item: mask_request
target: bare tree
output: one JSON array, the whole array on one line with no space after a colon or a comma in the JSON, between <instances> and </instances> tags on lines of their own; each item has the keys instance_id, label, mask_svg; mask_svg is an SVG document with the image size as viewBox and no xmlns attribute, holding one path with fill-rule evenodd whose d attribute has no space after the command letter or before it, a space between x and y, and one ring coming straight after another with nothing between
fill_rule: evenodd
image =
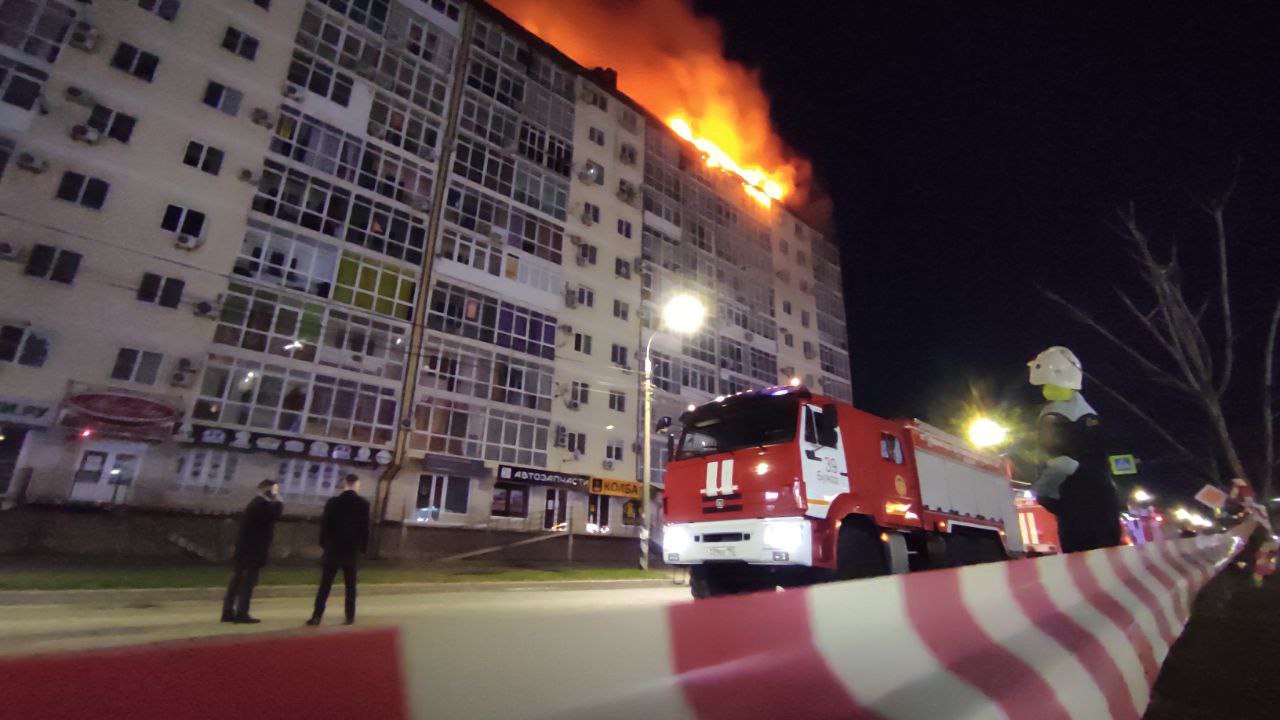
<instances>
[{"instance_id":1,"label":"bare tree","mask_svg":"<svg viewBox=\"0 0 1280 720\"><path fill-rule=\"evenodd\" d=\"M1049 289L1045 294L1124 353L1152 382L1200 410L1208 432L1230 473L1251 483L1259 495L1268 497L1276 464L1273 387L1277 332L1280 327L1280 302L1272 314L1263 354L1263 376L1261 385L1263 457L1255 464L1256 472L1249 472L1225 413L1223 399L1233 381L1237 339L1233 319L1228 262L1225 210L1232 191L1228 190L1204 208L1211 220L1216 248L1217 274L1214 292L1199 304L1192 302L1184 285L1176 245L1171 247L1166 261L1156 257L1150 237L1139 225L1132 204L1120 213L1119 233L1128 243L1141 278L1141 297L1136 299L1130 292L1117 289L1119 299L1150 341L1141 345L1127 340L1120 332L1104 324L1077 305ZM1186 443L1151 415L1112 388L1099 384L1181 453L1193 456ZM1214 304L1220 314L1217 328L1210 328L1205 316ZM1213 459L1193 458L1202 468L1217 466Z\"/></svg>"}]
</instances>

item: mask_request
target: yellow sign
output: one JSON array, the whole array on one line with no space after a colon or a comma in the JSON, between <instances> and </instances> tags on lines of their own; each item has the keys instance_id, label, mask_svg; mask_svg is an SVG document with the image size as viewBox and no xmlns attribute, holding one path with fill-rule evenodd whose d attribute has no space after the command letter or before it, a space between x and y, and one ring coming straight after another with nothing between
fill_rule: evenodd
<instances>
[{"instance_id":1,"label":"yellow sign","mask_svg":"<svg viewBox=\"0 0 1280 720\"><path fill-rule=\"evenodd\" d=\"M901 474L894 477L895 489L898 495L906 495L908 490L905 478Z\"/></svg>"},{"instance_id":2,"label":"yellow sign","mask_svg":"<svg viewBox=\"0 0 1280 720\"><path fill-rule=\"evenodd\" d=\"M634 481L598 478L591 478L590 493L633 498L640 498L642 494L641 484Z\"/></svg>"}]
</instances>

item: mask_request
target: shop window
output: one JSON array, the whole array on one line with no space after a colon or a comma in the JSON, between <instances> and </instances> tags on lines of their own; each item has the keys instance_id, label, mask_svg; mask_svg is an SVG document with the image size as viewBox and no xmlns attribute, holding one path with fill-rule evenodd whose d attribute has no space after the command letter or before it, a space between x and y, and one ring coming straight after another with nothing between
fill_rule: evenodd
<instances>
[{"instance_id":1,"label":"shop window","mask_svg":"<svg viewBox=\"0 0 1280 720\"><path fill-rule=\"evenodd\" d=\"M588 504L588 516L586 530L589 533L605 534L609 532L610 512L610 495L590 494Z\"/></svg>"},{"instance_id":2,"label":"shop window","mask_svg":"<svg viewBox=\"0 0 1280 720\"><path fill-rule=\"evenodd\" d=\"M529 487L525 485L497 482L494 487L491 508L491 515L497 517L509 517L526 518L528 514L528 503Z\"/></svg>"},{"instance_id":3,"label":"shop window","mask_svg":"<svg viewBox=\"0 0 1280 720\"><path fill-rule=\"evenodd\" d=\"M442 512L464 515L468 512L470 479L463 477L422 474L419 480L414 520L418 522L438 521Z\"/></svg>"},{"instance_id":4,"label":"shop window","mask_svg":"<svg viewBox=\"0 0 1280 720\"><path fill-rule=\"evenodd\" d=\"M226 494L232 482L235 478L239 455L233 451L200 448L189 450L178 457L175 472L176 484L180 490L194 490L212 494Z\"/></svg>"}]
</instances>

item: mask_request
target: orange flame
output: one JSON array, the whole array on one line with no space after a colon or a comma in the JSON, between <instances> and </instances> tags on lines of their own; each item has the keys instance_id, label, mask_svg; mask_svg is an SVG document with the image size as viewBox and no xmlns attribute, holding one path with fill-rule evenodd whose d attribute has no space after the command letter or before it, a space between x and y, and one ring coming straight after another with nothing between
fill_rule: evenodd
<instances>
[{"instance_id":1,"label":"orange flame","mask_svg":"<svg viewBox=\"0 0 1280 720\"><path fill-rule=\"evenodd\" d=\"M708 166L738 175L749 195L765 206L790 195L809 173L807 162L790 154L771 128L768 101L754 72L723 57L720 29L714 21L698 17L683 0L646 0L623 3L612 0L489 0L493 5L585 67L603 66L617 69L620 90L666 121L676 133L701 151Z\"/></svg>"}]
</instances>

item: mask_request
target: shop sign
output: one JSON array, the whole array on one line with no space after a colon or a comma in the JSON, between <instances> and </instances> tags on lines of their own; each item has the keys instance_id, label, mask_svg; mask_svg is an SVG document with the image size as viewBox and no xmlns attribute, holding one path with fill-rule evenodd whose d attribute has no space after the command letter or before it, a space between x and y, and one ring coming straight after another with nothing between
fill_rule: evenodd
<instances>
[{"instance_id":1,"label":"shop sign","mask_svg":"<svg viewBox=\"0 0 1280 720\"><path fill-rule=\"evenodd\" d=\"M634 481L595 477L591 479L590 493L632 498L642 498L642 491L641 484Z\"/></svg>"},{"instance_id":2,"label":"shop sign","mask_svg":"<svg viewBox=\"0 0 1280 720\"><path fill-rule=\"evenodd\" d=\"M32 426L39 427L47 427L52 425L55 417L54 407L50 404L18 397L6 396L0 396L0 423Z\"/></svg>"},{"instance_id":3,"label":"shop sign","mask_svg":"<svg viewBox=\"0 0 1280 720\"><path fill-rule=\"evenodd\" d=\"M421 465L424 472L442 475L465 477L479 477L487 475L483 461L478 460L431 454L427 454L421 460Z\"/></svg>"},{"instance_id":4,"label":"shop sign","mask_svg":"<svg viewBox=\"0 0 1280 720\"><path fill-rule=\"evenodd\" d=\"M388 465L393 457L388 450L356 445L284 436L240 430L235 430L199 425L192 425L188 436L182 439L202 445L210 445L248 451L256 450L272 453L363 464Z\"/></svg>"},{"instance_id":5,"label":"shop sign","mask_svg":"<svg viewBox=\"0 0 1280 720\"><path fill-rule=\"evenodd\" d=\"M67 397L66 406L68 410L86 419L119 426L140 426L166 424L176 421L181 413L178 409L166 403L143 396L114 391L92 391L74 394Z\"/></svg>"},{"instance_id":6,"label":"shop sign","mask_svg":"<svg viewBox=\"0 0 1280 720\"><path fill-rule=\"evenodd\" d=\"M578 490L587 490L590 480L589 476L550 471L541 469L504 465L499 465L497 475L498 479L542 484Z\"/></svg>"}]
</instances>

